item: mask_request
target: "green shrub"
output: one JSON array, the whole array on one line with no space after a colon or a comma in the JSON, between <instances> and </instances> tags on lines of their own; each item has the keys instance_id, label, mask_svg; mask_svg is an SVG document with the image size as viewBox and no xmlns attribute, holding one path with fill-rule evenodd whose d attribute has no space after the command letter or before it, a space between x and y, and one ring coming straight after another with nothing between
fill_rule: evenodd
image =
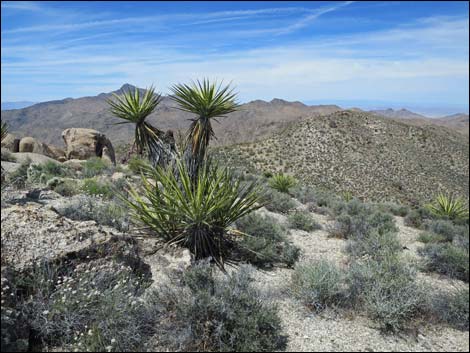
<instances>
[{"instance_id":1,"label":"green shrub","mask_svg":"<svg viewBox=\"0 0 470 353\"><path fill-rule=\"evenodd\" d=\"M354 304L362 308L368 316L377 322L382 330L390 332L405 330L413 321L422 316L425 309L426 299L426 291L416 281L416 274L413 268L407 264L400 261L396 254L391 254L378 261L371 259L353 262L348 275L348 280L351 296Z\"/></svg>"},{"instance_id":2,"label":"green shrub","mask_svg":"<svg viewBox=\"0 0 470 353\"><path fill-rule=\"evenodd\" d=\"M254 183L242 188L239 181L234 180L228 169L221 169L216 166L204 165L198 172L197 179L193 181L186 167L182 162L177 162L178 173L160 168L149 170L149 176L142 175L143 187L142 195L132 187L130 193L130 199L122 198L130 207L136 220L146 225L157 236L169 244L176 244L188 248L197 259L204 259L210 256L223 270L225 261L234 262L238 260L233 257L233 232L230 226L239 219L262 206L260 202L262 197L259 187ZM158 179L159 183L155 186L151 181Z\"/></svg>"},{"instance_id":3,"label":"green shrub","mask_svg":"<svg viewBox=\"0 0 470 353\"><path fill-rule=\"evenodd\" d=\"M296 266L295 271L292 276L293 288L294 294L312 310L319 311L330 306L337 306L343 304L347 297L344 282L344 275L335 265L326 261L321 261L317 263Z\"/></svg>"},{"instance_id":4,"label":"green shrub","mask_svg":"<svg viewBox=\"0 0 470 353\"><path fill-rule=\"evenodd\" d=\"M215 278L210 267L206 263L194 265L174 281L174 287L164 285L159 288L155 301L161 305L159 334L162 343L172 351L236 351L240 352L249 351L276 351L285 348L285 339L281 334L281 323L276 307L263 301L259 293L251 284L251 272L248 268L244 267L229 277Z\"/></svg>"},{"instance_id":5,"label":"green shrub","mask_svg":"<svg viewBox=\"0 0 470 353\"><path fill-rule=\"evenodd\" d=\"M242 237L240 243L242 260L257 266L264 267L271 266L275 264L284 264L289 267L293 266L300 254L300 249L291 244L284 234L288 231L276 221L273 217L267 216L262 216L256 213L252 213L240 219L236 223L236 227L241 231L247 235Z\"/></svg>"},{"instance_id":6,"label":"green shrub","mask_svg":"<svg viewBox=\"0 0 470 353\"><path fill-rule=\"evenodd\" d=\"M26 161L22 162L18 168L13 172L9 174L8 175L6 179L8 183L18 188L22 188L25 187L28 182L28 171L31 164L31 160L27 159Z\"/></svg>"},{"instance_id":7,"label":"green shrub","mask_svg":"<svg viewBox=\"0 0 470 353\"><path fill-rule=\"evenodd\" d=\"M468 282L469 280L469 250L450 243L429 243L418 250L421 255L425 257L425 267L427 271L435 272Z\"/></svg>"},{"instance_id":8,"label":"green shrub","mask_svg":"<svg viewBox=\"0 0 470 353\"><path fill-rule=\"evenodd\" d=\"M288 215L288 219L289 227L294 229L298 229L309 232L316 230L321 229L321 227L312 217L309 212L301 211L295 211Z\"/></svg>"},{"instance_id":9,"label":"green shrub","mask_svg":"<svg viewBox=\"0 0 470 353\"><path fill-rule=\"evenodd\" d=\"M296 182L295 178L289 175L279 174L275 174L269 181L269 183L270 187L280 192L284 193L288 193L290 189L294 186L295 186Z\"/></svg>"},{"instance_id":10,"label":"green shrub","mask_svg":"<svg viewBox=\"0 0 470 353\"><path fill-rule=\"evenodd\" d=\"M429 231L442 236L448 241L452 241L456 236L468 236L469 230L468 226L455 225L453 222L446 220L433 220L425 223L425 228Z\"/></svg>"},{"instance_id":11,"label":"green shrub","mask_svg":"<svg viewBox=\"0 0 470 353\"><path fill-rule=\"evenodd\" d=\"M316 192L311 188L307 186L298 184L296 186L292 188L291 192L290 192L292 196L302 203L304 204L311 203L315 203L316 205L317 197Z\"/></svg>"},{"instance_id":12,"label":"green shrub","mask_svg":"<svg viewBox=\"0 0 470 353\"><path fill-rule=\"evenodd\" d=\"M62 180L61 182L56 185L52 187L53 190L63 196L67 196L67 197L75 195L79 193L80 189L79 185L76 181L72 180Z\"/></svg>"},{"instance_id":13,"label":"green shrub","mask_svg":"<svg viewBox=\"0 0 470 353\"><path fill-rule=\"evenodd\" d=\"M426 244L429 243L439 243L448 241L447 238L442 235L437 234L430 232L424 232L420 233L417 239L418 241Z\"/></svg>"},{"instance_id":14,"label":"green shrub","mask_svg":"<svg viewBox=\"0 0 470 353\"><path fill-rule=\"evenodd\" d=\"M348 254L354 258L360 258L367 255L371 258L379 261L384 257L397 253L402 250L402 247L395 232L387 232L381 233L373 229L372 231L367 233L353 236L348 242L345 249Z\"/></svg>"},{"instance_id":15,"label":"green shrub","mask_svg":"<svg viewBox=\"0 0 470 353\"><path fill-rule=\"evenodd\" d=\"M117 262L95 260L74 266L38 262L29 273L17 275L14 293L17 294L15 308L31 331L29 339L47 350L53 347L59 347L68 351L139 351L145 348L144 344L155 332L154 328L157 324L155 308L147 306L140 298L148 284L146 280L129 267ZM3 339L4 318L2 314L2 341Z\"/></svg>"},{"instance_id":16,"label":"green shrub","mask_svg":"<svg viewBox=\"0 0 470 353\"><path fill-rule=\"evenodd\" d=\"M139 174L144 170L150 166L150 164L147 159L141 158L143 157L134 156L129 160L128 165L129 170L136 174Z\"/></svg>"},{"instance_id":17,"label":"green shrub","mask_svg":"<svg viewBox=\"0 0 470 353\"><path fill-rule=\"evenodd\" d=\"M419 229L421 229L426 222L430 219L432 218L432 216L428 209L424 207L418 207L420 208L410 210L410 211L407 216L406 215L404 219L404 223L406 226L413 227Z\"/></svg>"},{"instance_id":18,"label":"green shrub","mask_svg":"<svg viewBox=\"0 0 470 353\"><path fill-rule=\"evenodd\" d=\"M271 190L266 193L265 200L266 198L265 205L266 209L270 211L284 214L289 212L291 210L296 207L295 201L287 194L279 192L275 190Z\"/></svg>"},{"instance_id":19,"label":"green shrub","mask_svg":"<svg viewBox=\"0 0 470 353\"><path fill-rule=\"evenodd\" d=\"M431 309L432 313L438 321L444 322L455 328L468 331L469 327L469 288L462 287L451 293L443 292L445 293L439 293L432 298Z\"/></svg>"},{"instance_id":20,"label":"green shrub","mask_svg":"<svg viewBox=\"0 0 470 353\"><path fill-rule=\"evenodd\" d=\"M94 178L88 178L83 180L82 190L86 193L90 195L99 196L106 198L112 198L115 194L115 190L109 182L100 181Z\"/></svg>"},{"instance_id":21,"label":"green shrub","mask_svg":"<svg viewBox=\"0 0 470 353\"><path fill-rule=\"evenodd\" d=\"M111 170L111 165L102 159L98 157L94 157L85 161L82 165L82 174L84 178L92 178L99 175L108 174Z\"/></svg>"},{"instance_id":22,"label":"green shrub","mask_svg":"<svg viewBox=\"0 0 470 353\"><path fill-rule=\"evenodd\" d=\"M354 205L354 209L347 210L342 214L336 218L334 223L328 228L329 236L345 239L355 236L360 237L364 236L373 230L377 231L380 234L395 232L398 230L395 224L393 217L389 214L378 211L371 213L369 209L360 207L357 210Z\"/></svg>"},{"instance_id":23,"label":"green shrub","mask_svg":"<svg viewBox=\"0 0 470 353\"><path fill-rule=\"evenodd\" d=\"M63 216L73 220L85 221L88 220L94 220L99 224L113 227L121 231L125 231L129 230L130 221L127 209L120 200L114 200L111 202L102 202L83 195L64 205L63 207L57 209L55 210Z\"/></svg>"},{"instance_id":24,"label":"green shrub","mask_svg":"<svg viewBox=\"0 0 470 353\"><path fill-rule=\"evenodd\" d=\"M410 211L409 207L404 205L397 204L392 202L386 202L388 203L383 203L378 205L379 209L383 210L382 211L391 213L396 216L405 217L407 216Z\"/></svg>"}]
</instances>

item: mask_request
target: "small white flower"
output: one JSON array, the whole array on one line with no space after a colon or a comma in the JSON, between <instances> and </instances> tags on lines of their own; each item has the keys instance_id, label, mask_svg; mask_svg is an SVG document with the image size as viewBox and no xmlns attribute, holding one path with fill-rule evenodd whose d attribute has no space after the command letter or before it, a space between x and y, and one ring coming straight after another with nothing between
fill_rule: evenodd
<instances>
[{"instance_id":1,"label":"small white flower","mask_svg":"<svg viewBox=\"0 0 470 353\"><path fill-rule=\"evenodd\" d=\"M49 313L48 309L47 311L46 309L44 312L43 310L43 315L48 315Z\"/></svg>"},{"instance_id":2,"label":"small white flower","mask_svg":"<svg viewBox=\"0 0 470 353\"><path fill-rule=\"evenodd\" d=\"M94 332L90 329L88 332L88 334L90 337L93 333Z\"/></svg>"},{"instance_id":3,"label":"small white flower","mask_svg":"<svg viewBox=\"0 0 470 353\"><path fill-rule=\"evenodd\" d=\"M112 339L111 340L112 345L113 344L116 343L116 339L114 338Z\"/></svg>"}]
</instances>

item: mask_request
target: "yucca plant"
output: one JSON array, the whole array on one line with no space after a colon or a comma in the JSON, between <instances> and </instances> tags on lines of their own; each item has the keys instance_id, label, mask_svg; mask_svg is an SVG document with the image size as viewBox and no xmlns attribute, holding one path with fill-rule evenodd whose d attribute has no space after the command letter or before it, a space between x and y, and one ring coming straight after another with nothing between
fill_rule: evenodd
<instances>
[{"instance_id":1,"label":"yucca plant","mask_svg":"<svg viewBox=\"0 0 470 353\"><path fill-rule=\"evenodd\" d=\"M281 174L276 174L271 177L269 181L269 183L270 187L280 192L287 193L289 192L290 188L291 188L296 185L296 179L291 176L280 173Z\"/></svg>"},{"instance_id":2,"label":"yucca plant","mask_svg":"<svg viewBox=\"0 0 470 353\"><path fill-rule=\"evenodd\" d=\"M1 140L2 142L7 135L8 133L8 126L6 122L2 121L1 122Z\"/></svg>"},{"instance_id":3,"label":"yucca plant","mask_svg":"<svg viewBox=\"0 0 470 353\"><path fill-rule=\"evenodd\" d=\"M143 191L139 192L132 188L129 192L130 198L122 197L129 205L135 218L146 226L152 234L164 240L166 244L175 244L189 249L197 260L210 257L223 271L225 263L232 264L238 262L234 257L235 236L240 234L230 227L235 221L262 206L260 189L257 184L241 185L240 181L233 178L229 170L220 168L207 162L201 167L195 181L191 176L186 165L180 159L175 162L176 173L170 168L149 168L146 172L142 173Z\"/></svg>"},{"instance_id":4,"label":"yucca plant","mask_svg":"<svg viewBox=\"0 0 470 353\"><path fill-rule=\"evenodd\" d=\"M1 121L0 128L1 126L0 134L1 140L2 142L7 135L8 133L8 127L6 123L7 122ZM2 184L2 190L3 188L3 182L5 178L3 165L2 167L1 165L1 169L0 171L1 175L0 177Z\"/></svg>"},{"instance_id":5,"label":"yucca plant","mask_svg":"<svg viewBox=\"0 0 470 353\"><path fill-rule=\"evenodd\" d=\"M469 217L469 211L463 199L452 195L447 195L440 193L436 198L431 204L427 205L428 210L435 216L448 218L452 220L459 219L465 219Z\"/></svg>"},{"instance_id":6,"label":"yucca plant","mask_svg":"<svg viewBox=\"0 0 470 353\"><path fill-rule=\"evenodd\" d=\"M151 86L142 97L139 89L135 88L134 92L129 91L125 92L122 95L112 94L116 100L108 99L107 101L111 108L111 112L115 117L125 120L115 124L135 124L135 134L134 145L139 155L143 155L146 150L152 157L152 153L159 154L159 147L161 147L161 139L164 133L147 122L146 119L157 107L160 103L162 99L161 94L155 94L155 89Z\"/></svg>"},{"instance_id":7,"label":"yucca plant","mask_svg":"<svg viewBox=\"0 0 470 353\"><path fill-rule=\"evenodd\" d=\"M188 149L186 159L191 174L194 179L200 166L202 165L206 157L209 144L211 139L215 137L212 125L212 120L218 117L223 117L227 114L236 111L239 105L236 101L236 95L230 85L222 87L223 84L211 83L206 78L202 82L198 81L190 84L181 84L175 85L171 88L172 94L171 98L176 102L181 110L195 114L196 118L191 119L191 124L186 137Z\"/></svg>"}]
</instances>

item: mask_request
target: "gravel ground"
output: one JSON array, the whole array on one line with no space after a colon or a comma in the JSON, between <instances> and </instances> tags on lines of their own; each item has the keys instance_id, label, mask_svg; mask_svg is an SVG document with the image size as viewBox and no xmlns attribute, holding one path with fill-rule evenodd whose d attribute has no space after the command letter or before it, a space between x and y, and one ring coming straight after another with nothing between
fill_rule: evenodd
<instances>
[{"instance_id":1,"label":"gravel ground","mask_svg":"<svg viewBox=\"0 0 470 353\"><path fill-rule=\"evenodd\" d=\"M404 351L460 351L464 352L469 350L469 333L442 326L429 326L424 328L416 335L401 336L393 335L384 335L375 327L374 323L365 317L340 314L329 311L324 312L320 315L312 314L295 298L289 293L289 284L293 270L277 268L269 272L255 271L255 284L265 297L278 305L284 331L288 338L287 351ZM310 233L291 229L289 239L303 251L299 263L306 263L324 259L332 261L340 265L345 265L347 257L341 251L346 242L340 239L328 238L325 228L329 221L327 217L316 214L311 214L324 228ZM416 238L419 234L419 230L404 226L402 218L397 217L396 222L400 230L399 237L403 245L407 247L413 256L420 245L416 242ZM420 274L420 278L442 288L462 285L462 282L442 278L434 275ZM278 218L280 222L285 222L285 217L263 210L262 212Z\"/></svg>"}]
</instances>

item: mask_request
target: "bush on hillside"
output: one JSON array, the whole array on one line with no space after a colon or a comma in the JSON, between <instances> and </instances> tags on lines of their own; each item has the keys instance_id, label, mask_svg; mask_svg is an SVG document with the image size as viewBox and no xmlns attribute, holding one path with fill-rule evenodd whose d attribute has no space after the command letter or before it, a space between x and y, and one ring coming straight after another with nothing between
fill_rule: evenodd
<instances>
[{"instance_id":1,"label":"bush on hillside","mask_svg":"<svg viewBox=\"0 0 470 353\"><path fill-rule=\"evenodd\" d=\"M300 250L289 242L285 235L287 230L276 221L273 217L267 216L262 216L256 213L252 213L240 219L236 223L236 227L246 235L242 237L239 243L241 248L240 253L241 259L251 264L262 267L271 266L275 264L284 264L289 267L293 266L300 254Z\"/></svg>"},{"instance_id":2,"label":"bush on hillside","mask_svg":"<svg viewBox=\"0 0 470 353\"><path fill-rule=\"evenodd\" d=\"M314 220L309 212L303 211L295 211L290 213L288 217L288 221L289 227L293 229L297 229L309 232L316 230L321 229L321 226Z\"/></svg>"},{"instance_id":3,"label":"bush on hillside","mask_svg":"<svg viewBox=\"0 0 470 353\"><path fill-rule=\"evenodd\" d=\"M230 276L219 278L215 277L211 267L206 262L197 264L179 275L173 282L173 286L161 285L153 300L161 309L159 316L159 337L170 350L177 351L276 351L285 348L285 339L281 334L281 322L275 306L264 301L259 293L251 284L251 270L245 266Z\"/></svg>"}]
</instances>

